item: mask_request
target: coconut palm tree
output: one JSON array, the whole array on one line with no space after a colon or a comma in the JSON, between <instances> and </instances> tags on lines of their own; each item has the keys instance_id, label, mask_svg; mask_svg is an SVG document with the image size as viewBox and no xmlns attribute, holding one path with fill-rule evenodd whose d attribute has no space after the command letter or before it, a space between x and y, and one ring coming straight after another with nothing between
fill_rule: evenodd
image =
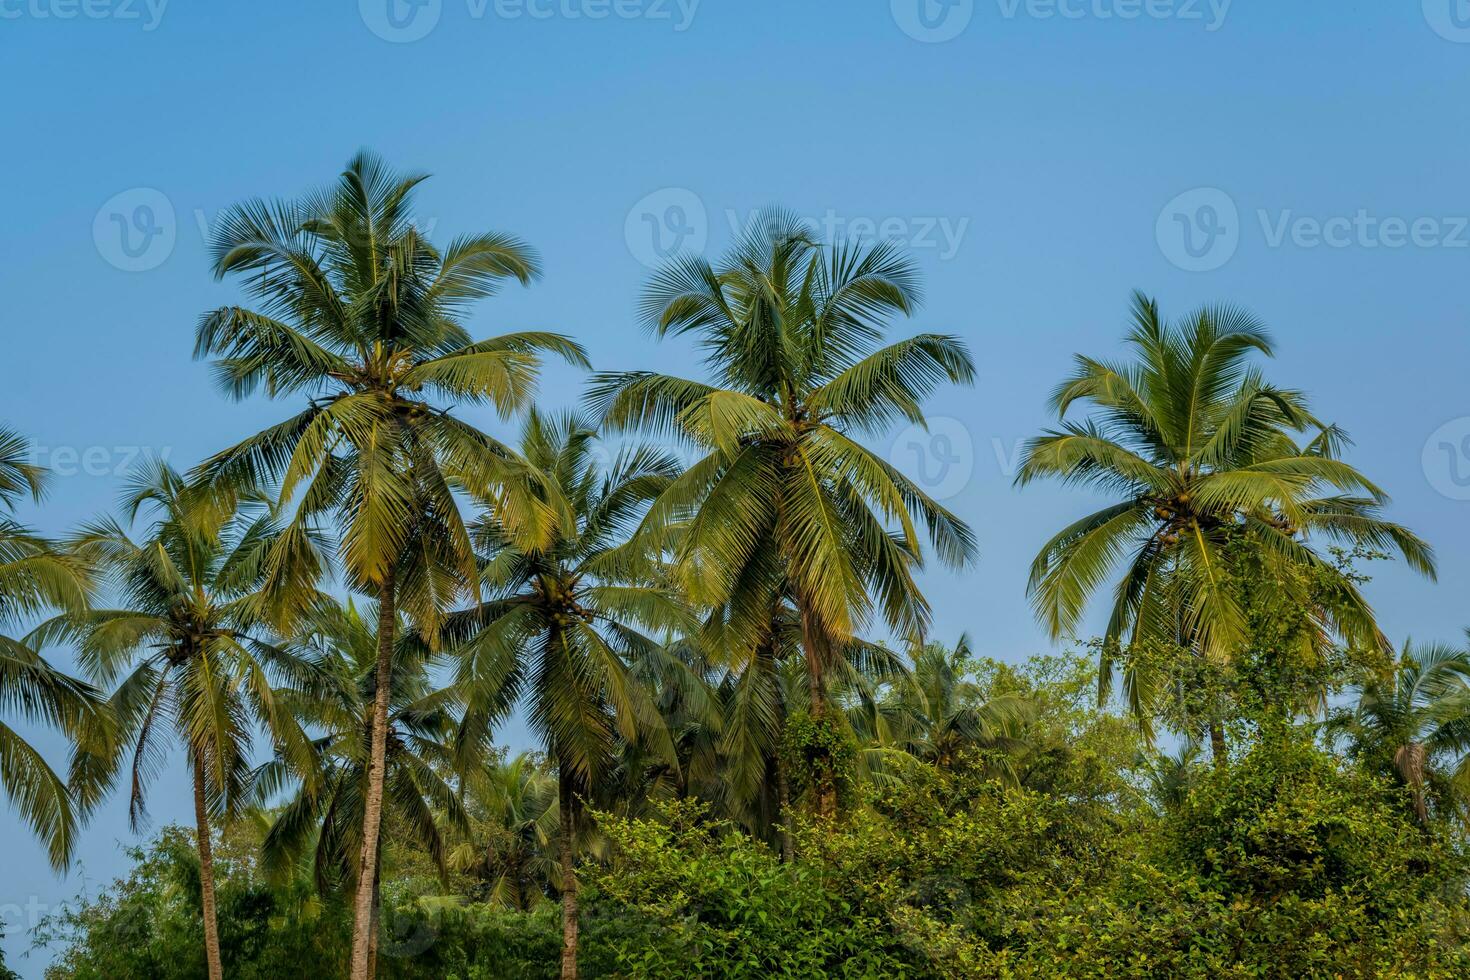
<instances>
[{"instance_id":1,"label":"coconut palm tree","mask_svg":"<svg viewBox=\"0 0 1470 980\"><path fill-rule=\"evenodd\" d=\"M934 641L922 645L912 654L912 670L887 684L875 707L883 729L873 731L872 738L895 745L913 756L947 769L968 749L1006 749L1019 743L1025 723L1034 714L1027 699L1017 694L1001 694L990 697L972 675L973 656L968 635L962 635L952 649Z\"/></svg>"},{"instance_id":2,"label":"coconut palm tree","mask_svg":"<svg viewBox=\"0 0 1470 980\"><path fill-rule=\"evenodd\" d=\"M1464 820L1470 817L1470 652L1438 644L1416 646L1406 641L1397 666L1390 678L1369 677L1359 688L1356 708L1341 713L1329 722L1329 733L1347 738L1353 755L1391 774L1408 790L1415 814L1422 823L1429 820L1432 803Z\"/></svg>"},{"instance_id":3,"label":"coconut palm tree","mask_svg":"<svg viewBox=\"0 0 1470 980\"><path fill-rule=\"evenodd\" d=\"M78 742L105 735L105 719L98 696L91 687L54 669L25 642L8 635L8 628L49 607L76 611L85 607L92 587L90 568L11 516L17 503L25 496L38 503L45 493L46 470L30 462L27 442L11 429L0 427L0 631L0 706L17 712L24 720L56 727ZM45 843L52 866L59 870L68 866L79 816L65 780L56 774L40 753L14 729L0 720L0 788L22 818Z\"/></svg>"},{"instance_id":4,"label":"coconut palm tree","mask_svg":"<svg viewBox=\"0 0 1470 980\"><path fill-rule=\"evenodd\" d=\"M1272 353L1267 331L1255 317L1235 307L1204 308L1169 326L1152 300L1136 293L1127 341L1134 359L1120 364L1079 355L1075 372L1055 390L1050 403L1063 423L1026 444L1016 482L1022 486L1047 477L1102 493L1114 501L1063 529L1044 545L1032 564L1028 590L1037 614L1054 638L1074 632L1088 603L1118 569L1099 669L1099 697L1107 698L1119 656L1126 660L1125 691L1134 711L1145 720L1152 695L1147 672L1133 669L1133 654L1149 643L1169 644L1218 661L1228 661L1248 643L1247 617L1228 554L1237 547L1266 564L1310 572L1282 579L1312 582L1317 594L1297 597L1317 620L1319 642L1335 637L1360 645L1386 646L1371 609L1350 576L1317 551L1321 541L1398 552L1417 572L1434 575L1432 550L1409 530L1381 518L1387 495L1338 455L1346 436L1312 417L1301 393L1271 386L1250 362L1250 355ZM1224 734L1217 720L1210 727L1217 761L1224 760ZM1093 410L1085 421L1066 419L1079 403Z\"/></svg>"},{"instance_id":5,"label":"coconut palm tree","mask_svg":"<svg viewBox=\"0 0 1470 980\"><path fill-rule=\"evenodd\" d=\"M282 755L304 761L307 738L275 696L275 682L307 683L314 674L312 666L271 641L266 628L267 600L262 591L273 548L285 532L260 500L238 499L206 487L192 487L165 462L153 460L138 468L126 487L122 503L129 524L148 516L143 535L135 539L119 520L104 517L82 528L71 542L75 552L104 572L116 589L120 605L66 613L42 624L32 635L35 642L73 642L81 661L101 685L119 681L108 703L118 729L108 746L78 753L74 766L89 802L114 780L125 756L129 756L130 821L135 830L145 821L148 785L164 764L169 729L183 748L193 786L207 969L212 980L222 976L210 828L238 812L247 784L250 752L257 725L263 726Z\"/></svg>"},{"instance_id":6,"label":"coconut palm tree","mask_svg":"<svg viewBox=\"0 0 1470 980\"><path fill-rule=\"evenodd\" d=\"M482 883L476 893L492 904L526 912L542 899L549 884L558 880L556 835L560 823L556 803L558 786L555 775L544 770L533 755L522 752L511 759L487 768L466 784L472 826L471 835L453 850L449 858L453 869L470 874Z\"/></svg>"},{"instance_id":7,"label":"coconut palm tree","mask_svg":"<svg viewBox=\"0 0 1470 980\"><path fill-rule=\"evenodd\" d=\"M504 527L532 542L545 530L534 498L516 491L522 471L506 448L439 404L488 404L504 416L524 406L534 391L540 352L550 351L584 365L582 349L560 334L520 333L474 342L460 321L474 301L493 294L506 278L528 283L540 273L536 255L512 236L488 233L457 238L440 251L413 225L412 194L424 176L399 176L366 152L353 159L334 188L296 202L251 201L224 213L211 243L216 276L238 275L259 307L227 306L205 314L197 325L196 356L214 356L222 388L239 399L263 386L268 396L306 396L304 410L209 459L199 470L205 481L276 486L281 506L296 508L281 546L286 554L308 549L306 526L328 513L341 522L340 559L350 585L378 598L380 652L375 725L385 729L399 613L428 639L474 579L473 550L453 494L458 486L495 502ZM354 910L352 980L365 980L376 850L381 813L386 730L373 735ZM302 593L302 583L284 579L285 560L276 563L278 592Z\"/></svg>"},{"instance_id":8,"label":"coconut palm tree","mask_svg":"<svg viewBox=\"0 0 1470 980\"><path fill-rule=\"evenodd\" d=\"M256 804L267 805L288 787L292 790L263 841L266 869L276 872L293 866L308 850L319 891L355 886L361 849L378 675L378 610L369 602L363 607L323 600L309 613L294 643L327 673L330 683L283 690L280 698L304 727L314 733L311 764L306 770L284 756L271 760L253 773L252 792ZM393 660L386 732L383 833L386 826L402 827L422 848L442 874L447 874L453 838L469 833L470 824L461 793L463 776L476 773L489 762L488 730L467 731L464 725L469 694L461 687L436 685L431 668L442 658L411 638L400 641ZM379 875L374 869L373 920L376 924L381 910ZM369 951L370 976L376 968L378 927L374 926Z\"/></svg>"},{"instance_id":9,"label":"coconut palm tree","mask_svg":"<svg viewBox=\"0 0 1470 980\"><path fill-rule=\"evenodd\" d=\"M522 432L521 455L536 471L544 502L555 515L553 540L545 547L524 547L508 532L494 509L486 512L473 529L483 559L480 582L487 600L451 618L445 632L462 657L461 678L524 693L531 728L538 734L557 770L561 899L563 907L562 977L577 975L578 895L575 863L583 806L611 765L620 743L648 746L667 762L677 758L651 692L640 683L634 665L657 661L662 672L677 673L679 665L648 631L671 636L692 631L695 622L659 557L629 537L644 509L676 479L678 463L666 454L635 446L622 449L607 466L599 465L594 430L574 416L547 417L532 411ZM698 697L698 680L688 671L682 673L686 696Z\"/></svg>"},{"instance_id":10,"label":"coconut palm tree","mask_svg":"<svg viewBox=\"0 0 1470 980\"><path fill-rule=\"evenodd\" d=\"M1142 778L1144 795L1151 806L1163 816L1172 813L1182 807L1198 780L1200 747L1197 743L1186 741L1177 746L1173 754L1154 752L1140 753L1136 764Z\"/></svg>"},{"instance_id":11,"label":"coconut palm tree","mask_svg":"<svg viewBox=\"0 0 1470 980\"><path fill-rule=\"evenodd\" d=\"M917 639L928 622L929 609L913 578L923 547L915 523L922 522L940 559L956 567L973 558L975 547L969 528L890 464L857 441L858 434L883 432L896 422L923 423L922 400L942 382L969 383L975 371L962 340L928 333L880 347L888 318L912 313L918 302L917 272L893 245L819 244L790 213L767 211L718 266L694 255L673 260L654 276L643 297L643 317L657 336L694 334L713 376L707 383L642 371L599 374L589 394L609 430L637 428L681 438L704 455L665 492L650 513L649 532L686 518L678 553L697 601L729 609L726 625L751 657L768 640L780 595L790 593L798 612L815 717L826 715L826 677L837 650L854 637L875 613L900 635Z\"/></svg>"}]
</instances>

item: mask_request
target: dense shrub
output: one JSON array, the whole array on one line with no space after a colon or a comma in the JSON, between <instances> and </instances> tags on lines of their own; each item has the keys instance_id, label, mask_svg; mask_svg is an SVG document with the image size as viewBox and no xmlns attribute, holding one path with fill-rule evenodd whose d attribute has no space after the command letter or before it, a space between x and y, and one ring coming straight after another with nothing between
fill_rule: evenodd
<instances>
[{"instance_id":1,"label":"dense shrub","mask_svg":"<svg viewBox=\"0 0 1470 980\"><path fill-rule=\"evenodd\" d=\"M948 769L915 764L836 822L809 820L800 825L794 864L693 802L668 803L639 820L600 814L609 860L585 870L581 968L589 978L777 977L1030 978L1464 977L1470 974L1466 860L1448 829L1419 823L1398 789L1299 738L1264 739L1226 768L1198 767L1183 798L1152 804L1115 768L1086 791L1079 774L1098 773L1099 752L1083 738L1031 760L1023 774L1043 789L999 780L983 752ZM410 860L387 877L379 961L381 977L480 980L556 977L560 936L559 909L552 900L521 913L466 900L456 884L416 875ZM47 928L64 950L54 978L201 978L197 867L187 833L169 829L143 852L129 877ZM340 905L318 898L310 881L266 883L239 842L222 841L220 900L225 955L232 977L339 976L346 958L349 920Z\"/></svg>"}]
</instances>

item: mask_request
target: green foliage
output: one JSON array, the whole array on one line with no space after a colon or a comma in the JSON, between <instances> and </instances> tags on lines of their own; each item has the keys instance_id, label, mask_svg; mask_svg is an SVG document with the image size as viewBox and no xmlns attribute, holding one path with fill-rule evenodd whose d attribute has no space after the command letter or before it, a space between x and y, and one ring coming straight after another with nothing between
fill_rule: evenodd
<instances>
[{"instance_id":1,"label":"green foliage","mask_svg":"<svg viewBox=\"0 0 1470 980\"><path fill-rule=\"evenodd\" d=\"M852 734L829 717L815 718L805 712L797 712L787 719L779 751L782 764L786 767L793 801L811 801L824 792L833 793L842 807L850 804L855 787L857 746Z\"/></svg>"},{"instance_id":2,"label":"green foliage","mask_svg":"<svg viewBox=\"0 0 1470 980\"><path fill-rule=\"evenodd\" d=\"M1458 977L1470 968L1470 870L1461 839L1444 823L1419 824L1400 786L1322 749L1305 729L1288 729L1257 740L1228 767L1205 765L1187 753L1172 762L1177 780L1167 806L1150 802L1134 725L1091 706L1089 677L1074 658L1046 658L1020 668L981 661L973 680L987 696L1024 692L1037 703L1011 777L1002 778L989 749L963 753L948 767L914 763L897 779L864 783L843 821L798 821L796 859L790 863L697 800L666 800L636 819L598 813L608 859L583 865L581 965L585 976L618 978L769 977L1053 978ZM479 879L455 879L445 895L415 835L388 837L379 960L382 977L531 978L556 976L560 945L559 908L544 900L521 912L489 900ZM51 940L67 946L53 977L194 977L200 972L196 859L183 831L166 831L127 879L51 928ZM307 869L268 884L256 865L256 840L236 831L218 847L222 939L233 976L271 976L277 970L334 977L348 946L348 916L339 902L317 896ZM826 729L802 720L807 740Z\"/></svg>"},{"instance_id":3,"label":"green foliage","mask_svg":"<svg viewBox=\"0 0 1470 980\"><path fill-rule=\"evenodd\" d=\"M147 846L129 851L135 863L129 874L99 895L69 907L44 923L37 935L38 943L59 948L60 956L46 974L52 980L112 980L116 978L155 978L159 980L194 980L205 976L199 868L191 830L170 826ZM320 901L305 883L268 883L254 860L258 842L250 835L235 835L219 840L215 854L222 958L235 978L265 978L298 975L304 964L321 964L321 976L333 975L328 965L347 948L349 920L337 909Z\"/></svg>"},{"instance_id":4,"label":"green foliage","mask_svg":"<svg viewBox=\"0 0 1470 980\"><path fill-rule=\"evenodd\" d=\"M5 963L3 951L0 951L0 980L19 980L19 976L7 967ZM3 939L4 935L3 931L0 931L0 939Z\"/></svg>"},{"instance_id":5,"label":"green foliage","mask_svg":"<svg viewBox=\"0 0 1470 980\"><path fill-rule=\"evenodd\" d=\"M820 867L809 865L784 866L773 852L723 823L706 821L703 807L697 804L670 805L663 821L607 821L603 828L615 845L615 861L595 879L606 904L622 913L633 913L637 928L611 936L611 953L618 975L651 978L706 977L756 978L775 977L876 977L905 975L902 962L891 956L881 943L882 922L869 918L825 885Z\"/></svg>"}]
</instances>

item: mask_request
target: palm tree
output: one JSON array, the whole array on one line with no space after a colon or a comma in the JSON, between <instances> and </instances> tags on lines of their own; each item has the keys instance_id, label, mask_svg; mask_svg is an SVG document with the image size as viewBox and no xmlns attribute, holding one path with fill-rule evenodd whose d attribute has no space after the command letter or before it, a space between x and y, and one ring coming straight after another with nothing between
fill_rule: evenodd
<instances>
[{"instance_id":1,"label":"palm tree","mask_svg":"<svg viewBox=\"0 0 1470 980\"><path fill-rule=\"evenodd\" d=\"M1074 632L1088 602L1121 564L1102 647L1098 694L1106 699L1119 655L1126 657L1125 690L1133 710L1144 720L1152 694L1146 672L1134 668L1133 654L1152 642L1172 645L1224 663L1249 643L1247 617L1229 559L1230 549L1241 548L1268 567L1303 569L1319 594L1297 596L1301 608L1310 608L1318 627L1317 643L1335 635L1357 645L1385 646L1371 609L1350 575L1319 554L1312 538L1399 553L1422 574L1433 576L1433 552L1419 537L1380 516L1388 497L1337 454L1345 435L1311 416L1300 393L1271 386L1249 362L1251 353L1271 354L1269 336L1254 316L1233 307L1203 308L1172 327L1163 320L1154 301L1135 293L1129 344L1136 359L1116 364L1079 355L1075 373L1059 385L1050 401L1063 424L1025 445L1017 485L1048 478L1102 492L1117 501L1063 529L1044 545L1032 565L1028 590L1038 615L1054 638ZM1217 761L1224 760L1224 733L1215 719L1210 730ZM1082 402L1094 410L1086 421L1066 421L1068 410Z\"/></svg>"},{"instance_id":2,"label":"palm tree","mask_svg":"<svg viewBox=\"0 0 1470 980\"><path fill-rule=\"evenodd\" d=\"M1017 694L989 695L973 676L973 656L968 635L962 635L952 649L934 641L922 645L914 652L912 672L887 685L875 707L886 731L886 738L875 730L874 737L894 744L915 757L947 769L968 749L1006 749L1019 743L1025 722L1034 714L1027 699Z\"/></svg>"},{"instance_id":3,"label":"palm tree","mask_svg":"<svg viewBox=\"0 0 1470 980\"><path fill-rule=\"evenodd\" d=\"M1406 642L1397 667L1390 678L1369 677L1360 687L1356 708L1331 720L1329 732L1349 738L1352 754L1392 774L1409 792L1414 812L1422 823L1429 820L1431 799L1437 799L1445 810L1465 818L1470 815L1470 652L1441 645L1418 646Z\"/></svg>"},{"instance_id":4,"label":"palm tree","mask_svg":"<svg viewBox=\"0 0 1470 980\"><path fill-rule=\"evenodd\" d=\"M488 511L473 529L484 559L480 578L487 600L453 617L446 631L462 655L461 675L497 689L525 690L529 720L557 769L561 898L563 907L562 977L577 975L578 893L575 862L583 805L611 764L620 742L649 746L667 761L676 756L650 691L637 680L635 664L654 661L670 672L679 667L660 644L644 632L683 633L695 626L682 598L672 589L669 571L637 541L627 540L644 508L668 487L679 471L675 459L636 445L622 450L607 468L598 465L592 428L572 415L549 418L532 411L522 434L521 454L536 471L545 502L556 515L552 540L545 547L524 547L508 532L496 512ZM686 695L698 695L697 679L685 671Z\"/></svg>"},{"instance_id":5,"label":"palm tree","mask_svg":"<svg viewBox=\"0 0 1470 980\"><path fill-rule=\"evenodd\" d=\"M1189 740L1178 746L1172 755L1156 752L1140 753L1137 762L1147 800L1160 814L1165 815L1175 812L1184 804L1198 780L1199 745Z\"/></svg>"},{"instance_id":6,"label":"palm tree","mask_svg":"<svg viewBox=\"0 0 1470 980\"><path fill-rule=\"evenodd\" d=\"M782 594L792 595L799 617L815 717L826 715L825 683L835 654L877 613L897 633L916 640L928 622L929 609L912 578L923 548L915 523L922 520L941 559L958 567L972 558L976 547L967 526L886 461L854 439L857 434L882 432L897 421L923 424L921 402L938 384L971 382L975 371L963 342L949 335L925 334L880 347L888 317L911 313L919 301L916 271L894 246L822 245L810 239L794 216L777 211L766 213L718 267L694 255L675 259L655 275L643 298L644 319L658 336L694 333L714 377L707 383L642 371L598 374L590 395L610 430L633 428L674 434L705 454L663 494L649 516L650 533L693 512L681 534L680 557L698 601L728 608L727 626L750 657L768 641Z\"/></svg>"},{"instance_id":7,"label":"palm tree","mask_svg":"<svg viewBox=\"0 0 1470 980\"><path fill-rule=\"evenodd\" d=\"M196 356L214 356L223 389L241 399L263 384L269 396L306 395L305 410L209 459L199 470L205 480L254 485L278 484L279 501L296 509L282 544L285 553L307 550L306 526L319 515L333 514L341 521L340 555L350 586L378 597L379 680L354 912L352 979L365 980L382 789L392 654L400 611L430 640L445 612L473 583L475 558L453 494L457 486L495 501L505 527L533 542L543 530L535 500L516 490L521 471L506 448L435 403L489 404L504 416L524 406L533 392L542 350L585 365L582 349L561 335L523 332L474 343L460 321L472 302L490 295L509 277L526 284L540 273L536 257L524 243L500 233L458 237L440 252L412 224L412 193L424 176L398 176L370 154L358 154L332 189L298 202L248 202L224 213L211 244L217 277L238 273L260 308L224 307L203 315L197 329ZM274 585L285 596L303 589L281 573Z\"/></svg>"},{"instance_id":8,"label":"palm tree","mask_svg":"<svg viewBox=\"0 0 1470 980\"><path fill-rule=\"evenodd\" d=\"M487 769L467 783L472 825L471 835L450 853L451 866L480 880L479 892L487 902L515 910L528 911L542 898L549 883L557 880L556 838L559 820L556 803L558 786L555 775L544 770L530 753L523 753Z\"/></svg>"},{"instance_id":9,"label":"palm tree","mask_svg":"<svg viewBox=\"0 0 1470 980\"><path fill-rule=\"evenodd\" d=\"M322 601L310 613L295 641L328 676L331 682L282 691L281 698L303 726L314 733L312 763L306 770L280 756L256 770L252 783L254 801L264 806L288 785L295 789L272 823L263 845L266 868L276 873L292 866L309 850L319 892L356 884L357 856L361 853L374 706L377 702L378 620L376 608ZM488 731L464 729L468 693L461 687L436 685L430 670L439 658L419 643L400 642L393 658L384 762L384 817L379 833L389 824L405 828L443 875L448 873L451 838L469 833L470 825L461 794L461 775L476 773L488 760ZM380 892L379 869L375 867L369 973L375 976Z\"/></svg>"},{"instance_id":10,"label":"palm tree","mask_svg":"<svg viewBox=\"0 0 1470 980\"><path fill-rule=\"evenodd\" d=\"M0 630L49 607L76 611L86 606L92 583L88 567L12 517L16 502L27 495L38 503L44 495L46 471L28 461L28 443L12 430L0 426ZM78 741L96 738L106 728L98 697L91 687L52 668L25 642L0 633L0 705L18 711L26 720L54 726ZM12 728L0 721L0 788L46 845L51 863L58 871L68 866L77 826L77 812L69 789L36 749Z\"/></svg>"},{"instance_id":11,"label":"palm tree","mask_svg":"<svg viewBox=\"0 0 1470 980\"><path fill-rule=\"evenodd\" d=\"M193 785L207 969L212 980L222 976L210 825L237 813L246 787L255 725L263 725L281 754L304 760L307 740L275 696L275 680L302 683L312 675L311 666L270 641L263 627L267 600L262 593L272 550L284 532L260 501L242 500L190 485L163 461L152 461L139 468L124 491L123 506L129 523L145 512L153 518L137 541L119 521L105 517L83 528L73 540L74 550L108 574L122 602L118 607L66 613L43 624L32 634L37 642L73 641L81 660L100 683L110 684L122 676L109 702L119 735L104 749L79 753L75 767L84 785L99 791L113 781L124 755L130 755L130 820L135 831L145 819L148 783L162 768L166 751L160 736L170 726L185 750Z\"/></svg>"}]
</instances>

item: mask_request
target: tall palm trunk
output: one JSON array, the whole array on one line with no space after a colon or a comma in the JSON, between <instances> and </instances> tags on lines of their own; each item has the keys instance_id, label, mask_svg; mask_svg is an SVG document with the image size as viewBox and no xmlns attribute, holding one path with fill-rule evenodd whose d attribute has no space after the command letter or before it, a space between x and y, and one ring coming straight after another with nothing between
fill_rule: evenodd
<instances>
[{"instance_id":1,"label":"tall palm trunk","mask_svg":"<svg viewBox=\"0 0 1470 980\"><path fill-rule=\"evenodd\" d=\"M794 862L794 822L791 808L790 785L785 765L778 753L774 763L778 801L779 838L781 859L783 863L790 864Z\"/></svg>"},{"instance_id":2,"label":"tall palm trunk","mask_svg":"<svg viewBox=\"0 0 1470 980\"><path fill-rule=\"evenodd\" d=\"M370 728L370 752L364 813L362 845L355 892L351 980L368 980L370 943L374 922L373 915L384 785L392 663L396 626L395 586L391 570L386 572L380 587L376 689Z\"/></svg>"},{"instance_id":3,"label":"tall palm trunk","mask_svg":"<svg viewBox=\"0 0 1470 980\"><path fill-rule=\"evenodd\" d=\"M378 960L381 926L381 844L380 844L377 867L374 874L371 922L369 937L368 976L372 978L378 977Z\"/></svg>"},{"instance_id":4,"label":"tall palm trunk","mask_svg":"<svg viewBox=\"0 0 1470 980\"><path fill-rule=\"evenodd\" d=\"M206 803L205 780L206 773L204 756L202 750L196 750L194 761L194 796L198 853L200 862L200 871L202 910L207 968L209 980L222 980L222 963L218 929L211 835Z\"/></svg>"},{"instance_id":5,"label":"tall palm trunk","mask_svg":"<svg viewBox=\"0 0 1470 980\"><path fill-rule=\"evenodd\" d=\"M773 764L777 793L777 815L780 852L783 863L794 863L794 822L790 794L790 783L785 760L780 748L784 740L788 706L774 662L774 641L768 641L757 654L770 660L769 676L774 680L777 714L776 750L773 760ZM772 633L775 628L773 620Z\"/></svg>"},{"instance_id":6,"label":"tall palm trunk","mask_svg":"<svg viewBox=\"0 0 1470 980\"><path fill-rule=\"evenodd\" d=\"M577 805L570 768L565 759L559 759L558 764L558 796L560 827L560 861L562 884L563 938L561 960L561 980L575 980L578 975L578 885L575 873L575 839L576 823L574 809Z\"/></svg>"},{"instance_id":7,"label":"tall palm trunk","mask_svg":"<svg viewBox=\"0 0 1470 980\"><path fill-rule=\"evenodd\" d=\"M820 722L828 714L828 701L826 687L826 673L829 660L830 642L824 627L811 604L804 595L798 593L797 598L809 684L812 717ZM836 816L836 788L826 780L820 780L815 787L817 814L825 819Z\"/></svg>"},{"instance_id":8,"label":"tall palm trunk","mask_svg":"<svg viewBox=\"0 0 1470 980\"><path fill-rule=\"evenodd\" d=\"M1209 734L1211 742L1212 761L1217 768L1224 767L1228 760L1228 750L1223 725L1218 722L1211 722L1209 726Z\"/></svg>"}]
</instances>

